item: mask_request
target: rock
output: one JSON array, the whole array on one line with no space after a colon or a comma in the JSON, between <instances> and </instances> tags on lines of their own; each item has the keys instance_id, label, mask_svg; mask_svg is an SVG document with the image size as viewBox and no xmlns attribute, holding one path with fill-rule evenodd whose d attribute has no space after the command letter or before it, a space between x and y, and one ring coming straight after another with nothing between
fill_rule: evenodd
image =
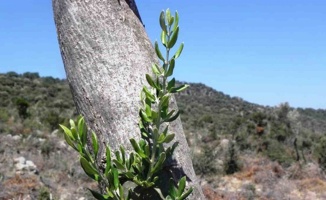
<instances>
[{"instance_id":1,"label":"rock","mask_svg":"<svg viewBox=\"0 0 326 200\"><path fill-rule=\"evenodd\" d=\"M47 140L43 138L38 138L38 141L41 143L45 142Z\"/></svg>"},{"instance_id":2,"label":"rock","mask_svg":"<svg viewBox=\"0 0 326 200\"><path fill-rule=\"evenodd\" d=\"M11 137L13 138L11 139L16 140L20 140L21 139L21 135L16 135Z\"/></svg>"},{"instance_id":3,"label":"rock","mask_svg":"<svg viewBox=\"0 0 326 200\"><path fill-rule=\"evenodd\" d=\"M220 146L221 146L223 150L228 149L229 144L229 140L227 139L222 139L220 142Z\"/></svg>"},{"instance_id":4,"label":"rock","mask_svg":"<svg viewBox=\"0 0 326 200\"><path fill-rule=\"evenodd\" d=\"M55 129L51 134L51 136L57 136L59 131L59 129Z\"/></svg>"},{"instance_id":5,"label":"rock","mask_svg":"<svg viewBox=\"0 0 326 200\"><path fill-rule=\"evenodd\" d=\"M15 158L14 160L16 172L16 174L24 174L25 172L29 173L38 174L38 171L36 166L32 161L28 160L25 159L27 158L21 157L17 157L19 158Z\"/></svg>"},{"instance_id":6,"label":"rock","mask_svg":"<svg viewBox=\"0 0 326 200\"><path fill-rule=\"evenodd\" d=\"M67 147L66 142L64 141L60 141L58 145L60 149L66 149Z\"/></svg>"}]
</instances>

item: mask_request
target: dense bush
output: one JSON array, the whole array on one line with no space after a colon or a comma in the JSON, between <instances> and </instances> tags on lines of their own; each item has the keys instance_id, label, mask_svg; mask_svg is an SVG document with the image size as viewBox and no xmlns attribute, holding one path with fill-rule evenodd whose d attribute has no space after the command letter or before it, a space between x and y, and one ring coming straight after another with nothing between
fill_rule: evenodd
<instances>
[{"instance_id":1,"label":"dense bush","mask_svg":"<svg viewBox=\"0 0 326 200\"><path fill-rule=\"evenodd\" d=\"M27 110L29 106L29 104L25 98L20 97L16 99L15 104L16 104L19 116L23 119L25 119L29 116L29 112L28 114Z\"/></svg>"},{"instance_id":2,"label":"dense bush","mask_svg":"<svg viewBox=\"0 0 326 200\"><path fill-rule=\"evenodd\" d=\"M321 168L325 171L326 171L326 136L323 136L319 141L316 146L315 151L316 157L317 155L318 162Z\"/></svg>"},{"instance_id":3,"label":"dense bush","mask_svg":"<svg viewBox=\"0 0 326 200\"><path fill-rule=\"evenodd\" d=\"M235 142L230 142L229 145L228 151L226 155L225 154L224 167L224 172L227 174L232 174L240 170L241 169L241 165L239 160L238 153L239 153L236 148Z\"/></svg>"},{"instance_id":4,"label":"dense bush","mask_svg":"<svg viewBox=\"0 0 326 200\"><path fill-rule=\"evenodd\" d=\"M210 146L206 145L201 149L203 149L203 153L199 154L195 154L193 159L193 163L196 174L201 176L208 175L208 176L211 175L215 174L219 171L218 170L216 163L217 156L214 153L214 151Z\"/></svg>"},{"instance_id":5,"label":"dense bush","mask_svg":"<svg viewBox=\"0 0 326 200\"><path fill-rule=\"evenodd\" d=\"M39 74L37 73L26 72L22 74L22 77L26 78L31 79L31 80L40 78Z\"/></svg>"},{"instance_id":6,"label":"dense bush","mask_svg":"<svg viewBox=\"0 0 326 200\"><path fill-rule=\"evenodd\" d=\"M263 143L266 145L266 149L264 152L264 154L268 156L272 161L276 161L285 166L289 166L294 160L294 158L289 152L284 145L277 141L270 139L268 140L267 140Z\"/></svg>"}]
</instances>

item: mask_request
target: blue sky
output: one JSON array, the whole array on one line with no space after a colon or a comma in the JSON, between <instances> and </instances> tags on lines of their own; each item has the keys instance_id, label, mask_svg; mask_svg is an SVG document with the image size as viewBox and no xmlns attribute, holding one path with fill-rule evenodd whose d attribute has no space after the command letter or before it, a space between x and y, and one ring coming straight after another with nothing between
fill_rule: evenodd
<instances>
[{"instance_id":1,"label":"blue sky","mask_svg":"<svg viewBox=\"0 0 326 200\"><path fill-rule=\"evenodd\" d=\"M159 38L160 31L158 21L158 15L162 9L169 8L173 11L178 10L180 17L180 41L185 43L184 52L177 62L175 74L176 79L189 82L200 82L232 96L237 96L251 102L263 105L275 106L282 102L289 102L292 107L309 107L326 109L326 54L326 0L276 0L270 1L252 0L248 1L238 0L194 0L185 2L180 0L137 0L138 7L150 38L153 42ZM0 1L0 73L11 71L22 73L27 71L38 72L43 76L51 76L64 78L65 74L59 50L53 18L51 0L11 0L9 1Z\"/></svg>"}]
</instances>

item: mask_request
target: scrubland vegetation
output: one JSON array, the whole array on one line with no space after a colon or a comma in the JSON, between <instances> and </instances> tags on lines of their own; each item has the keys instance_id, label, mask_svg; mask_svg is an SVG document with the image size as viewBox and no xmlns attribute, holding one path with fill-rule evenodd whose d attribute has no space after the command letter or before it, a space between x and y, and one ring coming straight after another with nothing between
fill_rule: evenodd
<instances>
[{"instance_id":1,"label":"scrubland vegetation","mask_svg":"<svg viewBox=\"0 0 326 200\"><path fill-rule=\"evenodd\" d=\"M267 107L247 102L237 97L231 97L206 86L202 84L190 84L190 88L176 96L181 113L181 117L188 142L192 151L194 167L203 187L207 199L326 199L326 110L293 108L285 102L276 107ZM49 77L41 77L36 73L27 72L23 74L9 72L0 76L0 199L17 199L21 197L35 199L92 199L85 187L97 187L92 182L83 172L79 164L78 155L65 144L62 132L58 130L58 123L68 125L67 119L77 117L76 112L67 81ZM35 163L36 169L31 170L27 167L19 170L16 160L19 156Z\"/></svg>"}]
</instances>

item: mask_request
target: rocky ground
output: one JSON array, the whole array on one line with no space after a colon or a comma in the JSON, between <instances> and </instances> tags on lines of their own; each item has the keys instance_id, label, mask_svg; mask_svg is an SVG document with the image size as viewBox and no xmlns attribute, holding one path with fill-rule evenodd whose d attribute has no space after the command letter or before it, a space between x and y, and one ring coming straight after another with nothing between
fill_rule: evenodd
<instances>
[{"instance_id":1,"label":"rocky ground","mask_svg":"<svg viewBox=\"0 0 326 200\"><path fill-rule=\"evenodd\" d=\"M0 148L0 200L11 199L54 199L63 200L74 199L79 200L92 199L85 187L97 188L84 174L79 164L78 157L65 143L63 139L58 135L57 130L47 137L41 132L25 137L21 135L0 134L0 139L1 143Z\"/></svg>"},{"instance_id":2,"label":"rocky ground","mask_svg":"<svg viewBox=\"0 0 326 200\"><path fill-rule=\"evenodd\" d=\"M62 137L58 131L54 131L53 133L49 134L38 132L28 136L20 135L0 134L0 139L1 143L0 148L0 199L22 199L26 200L31 199L82 200L93 199L86 188L89 187L96 189L96 185L89 179L84 174L78 162L78 156L65 143ZM284 168L279 164L263 157L256 157L248 155L244 158L238 158L242 160L242 170L232 175L217 175L202 177L202 184L204 192L208 200L229 199L241 200L256 199L260 199L264 200L271 199L282 199L297 200L301 199L310 200L326 199L326 181L325 176L321 171L317 164L311 163L306 164L298 163L288 168Z\"/></svg>"}]
</instances>

